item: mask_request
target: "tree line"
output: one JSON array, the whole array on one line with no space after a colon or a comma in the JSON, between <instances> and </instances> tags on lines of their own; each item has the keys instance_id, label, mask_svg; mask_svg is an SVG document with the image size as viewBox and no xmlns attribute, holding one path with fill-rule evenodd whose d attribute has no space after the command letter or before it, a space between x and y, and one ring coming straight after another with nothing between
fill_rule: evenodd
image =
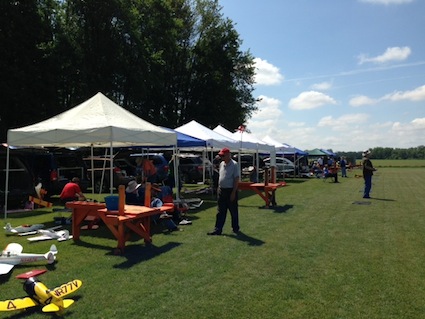
<instances>
[{"instance_id":1,"label":"tree line","mask_svg":"<svg viewBox=\"0 0 425 319\"><path fill-rule=\"evenodd\" d=\"M2 107L0 111L0 137L5 142L7 130L35 123L65 111L100 92L136 115L154 124L174 128L194 119L206 126L212 127L220 124L229 129L235 128L246 121L256 109L256 101L253 96L254 70L253 55L240 50L242 42L231 20L223 16L217 0L1 0L0 5L0 88L2 95Z\"/></svg>"},{"instance_id":2,"label":"tree line","mask_svg":"<svg viewBox=\"0 0 425 319\"><path fill-rule=\"evenodd\" d=\"M407 148L400 148L378 147L372 148L371 150L374 159L425 159L425 146L421 145L422 146ZM362 152L337 152L338 156L345 156L346 158L357 159L362 158Z\"/></svg>"}]
</instances>

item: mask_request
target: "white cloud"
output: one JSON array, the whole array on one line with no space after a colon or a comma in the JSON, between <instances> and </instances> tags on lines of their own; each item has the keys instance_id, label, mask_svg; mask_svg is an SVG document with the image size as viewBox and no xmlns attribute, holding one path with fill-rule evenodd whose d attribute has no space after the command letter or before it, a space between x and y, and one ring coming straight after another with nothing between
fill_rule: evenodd
<instances>
[{"instance_id":1,"label":"white cloud","mask_svg":"<svg viewBox=\"0 0 425 319\"><path fill-rule=\"evenodd\" d=\"M413 0L358 0L361 2L376 4L392 5L393 4L397 5L398 4L405 4L415 1Z\"/></svg>"},{"instance_id":2,"label":"white cloud","mask_svg":"<svg viewBox=\"0 0 425 319\"><path fill-rule=\"evenodd\" d=\"M279 68L260 58L255 58L254 61L256 70L255 81L257 85L275 85L280 84L284 80L284 76L280 74Z\"/></svg>"},{"instance_id":3,"label":"white cloud","mask_svg":"<svg viewBox=\"0 0 425 319\"><path fill-rule=\"evenodd\" d=\"M253 114L252 118L247 121L247 126L252 132L265 129L264 127L270 128L271 127L276 127L277 123L280 118L282 114L280 107L281 103L278 99L272 98L262 95L258 97L259 101L257 104L258 110Z\"/></svg>"},{"instance_id":4,"label":"white cloud","mask_svg":"<svg viewBox=\"0 0 425 319\"><path fill-rule=\"evenodd\" d=\"M412 123L414 127L425 129L425 118L416 118L418 119L414 119L411 123Z\"/></svg>"},{"instance_id":5,"label":"white cloud","mask_svg":"<svg viewBox=\"0 0 425 319\"><path fill-rule=\"evenodd\" d=\"M365 96L358 96L351 99L350 98L349 105L350 105L354 107L357 107L365 105L373 105L377 103L378 103L379 100L373 99L369 97Z\"/></svg>"},{"instance_id":6,"label":"white cloud","mask_svg":"<svg viewBox=\"0 0 425 319\"><path fill-rule=\"evenodd\" d=\"M357 125L364 123L366 123L369 117L369 115L362 113L358 113L356 114L346 114L336 118L334 118L331 116L326 116L321 118L318 123L318 127L323 127L328 126L335 130L340 130L341 127L345 130L348 126Z\"/></svg>"},{"instance_id":7,"label":"white cloud","mask_svg":"<svg viewBox=\"0 0 425 319\"><path fill-rule=\"evenodd\" d=\"M405 60L409 57L411 53L411 49L408 47L390 47L381 55L374 57L370 57L370 59L367 55L363 54L359 55L358 60L359 58L359 64L368 63L368 62L373 63L381 64L390 62L395 61L401 61Z\"/></svg>"},{"instance_id":8,"label":"white cloud","mask_svg":"<svg viewBox=\"0 0 425 319\"><path fill-rule=\"evenodd\" d=\"M398 122L394 122L392 128L394 131L407 133L408 132L424 131L425 134L425 118L416 118L409 123L405 123L405 124Z\"/></svg>"},{"instance_id":9,"label":"white cloud","mask_svg":"<svg viewBox=\"0 0 425 319\"><path fill-rule=\"evenodd\" d=\"M317 90L322 91L328 90L332 87L332 83L330 82L320 82L322 83L317 83L312 85L311 87L313 90Z\"/></svg>"},{"instance_id":10,"label":"white cloud","mask_svg":"<svg viewBox=\"0 0 425 319\"><path fill-rule=\"evenodd\" d=\"M288 127L302 127L306 125L306 123L304 122L289 122L288 125Z\"/></svg>"},{"instance_id":11,"label":"white cloud","mask_svg":"<svg viewBox=\"0 0 425 319\"><path fill-rule=\"evenodd\" d=\"M383 96L379 98L375 99L365 96L358 96L350 99L349 104L354 107L357 107L365 105L373 105L378 103L382 101L390 101L394 102L401 101L412 101L410 102L425 101L425 85L419 87L409 91L400 91L391 93Z\"/></svg>"},{"instance_id":12,"label":"white cloud","mask_svg":"<svg viewBox=\"0 0 425 319\"><path fill-rule=\"evenodd\" d=\"M414 101L420 101L425 100L425 85L422 86L417 88L411 91L399 92L392 93L385 96L381 98L382 100L399 101L403 100Z\"/></svg>"},{"instance_id":13,"label":"white cloud","mask_svg":"<svg viewBox=\"0 0 425 319\"><path fill-rule=\"evenodd\" d=\"M331 104L335 105L336 101L331 97L320 92L314 91L307 91L299 94L296 98L292 98L289 102L289 108L296 110L308 110L317 108L322 106Z\"/></svg>"}]
</instances>

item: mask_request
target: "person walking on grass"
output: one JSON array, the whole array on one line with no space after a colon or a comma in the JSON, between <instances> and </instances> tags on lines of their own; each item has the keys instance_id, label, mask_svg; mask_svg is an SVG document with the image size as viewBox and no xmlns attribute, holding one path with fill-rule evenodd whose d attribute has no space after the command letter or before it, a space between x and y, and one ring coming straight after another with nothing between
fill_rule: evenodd
<instances>
[{"instance_id":1,"label":"person walking on grass","mask_svg":"<svg viewBox=\"0 0 425 319\"><path fill-rule=\"evenodd\" d=\"M229 209L231 217L231 224L234 234L239 234L238 203L238 185L240 176L237 162L232 159L230 151L228 148L223 148L218 154L222 159L222 160L219 166L219 173L217 195L217 210L215 227L213 231L206 233L209 235L221 235L223 227L225 223L227 212Z\"/></svg>"},{"instance_id":2,"label":"person walking on grass","mask_svg":"<svg viewBox=\"0 0 425 319\"><path fill-rule=\"evenodd\" d=\"M373 167L371 160L370 162L371 151L369 150L365 150L362 155L363 157L362 166L363 164L363 177L365 182L363 198L370 198L370 193L372 185L372 180L373 172L377 170L377 169Z\"/></svg>"}]
</instances>

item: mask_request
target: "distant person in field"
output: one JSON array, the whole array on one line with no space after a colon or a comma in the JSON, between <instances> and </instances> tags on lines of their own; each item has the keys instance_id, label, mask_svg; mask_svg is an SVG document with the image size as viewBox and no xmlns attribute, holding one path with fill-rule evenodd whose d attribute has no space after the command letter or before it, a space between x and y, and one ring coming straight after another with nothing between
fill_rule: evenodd
<instances>
[{"instance_id":1,"label":"distant person in field","mask_svg":"<svg viewBox=\"0 0 425 319\"><path fill-rule=\"evenodd\" d=\"M345 159L345 157L341 157L340 164L342 177L347 177L346 169L347 167L347 163Z\"/></svg>"},{"instance_id":2,"label":"distant person in field","mask_svg":"<svg viewBox=\"0 0 425 319\"><path fill-rule=\"evenodd\" d=\"M370 198L370 193L372 185L372 180L373 172L377 170L377 169L373 167L371 160L370 162L371 151L369 150L367 150L362 153L363 158L362 162L363 168L363 177L365 182L363 198Z\"/></svg>"}]
</instances>

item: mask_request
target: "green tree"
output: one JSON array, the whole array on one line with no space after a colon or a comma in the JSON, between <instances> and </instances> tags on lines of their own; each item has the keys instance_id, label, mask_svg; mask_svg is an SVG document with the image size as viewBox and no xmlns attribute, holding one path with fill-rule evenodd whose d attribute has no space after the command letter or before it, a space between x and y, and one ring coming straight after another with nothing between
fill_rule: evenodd
<instances>
[{"instance_id":1,"label":"green tree","mask_svg":"<svg viewBox=\"0 0 425 319\"><path fill-rule=\"evenodd\" d=\"M256 100L252 97L254 71L253 58L249 52L240 52L241 40L233 25L232 20L224 19L217 1L208 1L198 0L195 7L197 20L195 27L197 38L193 50L191 74L191 94L186 106L182 111L181 123L193 119L211 127L219 123L226 127L235 128L246 121L256 108L255 104Z\"/></svg>"},{"instance_id":2,"label":"green tree","mask_svg":"<svg viewBox=\"0 0 425 319\"><path fill-rule=\"evenodd\" d=\"M219 123L227 127L236 127L247 119L255 109L255 100L252 96L254 71L252 55L240 50L241 41L231 20L223 18L217 0L28 0L24 1L0 1L0 39L2 46L0 66L3 76L0 83L0 89L5 93L3 101L7 107L0 110L1 134L4 139L8 128L26 125L42 120L72 107L100 91L130 111L155 124L174 127L193 119L211 127Z\"/></svg>"},{"instance_id":3,"label":"green tree","mask_svg":"<svg viewBox=\"0 0 425 319\"><path fill-rule=\"evenodd\" d=\"M2 94L2 107L0 111L0 133L3 140L5 140L7 129L24 126L33 123L35 119L42 119L48 117L51 106L55 103L54 77L52 75L56 71L51 59L49 48L53 37L53 26L52 13L55 8L55 1L41 0L9 1L0 1L0 75L0 90Z\"/></svg>"}]
</instances>

